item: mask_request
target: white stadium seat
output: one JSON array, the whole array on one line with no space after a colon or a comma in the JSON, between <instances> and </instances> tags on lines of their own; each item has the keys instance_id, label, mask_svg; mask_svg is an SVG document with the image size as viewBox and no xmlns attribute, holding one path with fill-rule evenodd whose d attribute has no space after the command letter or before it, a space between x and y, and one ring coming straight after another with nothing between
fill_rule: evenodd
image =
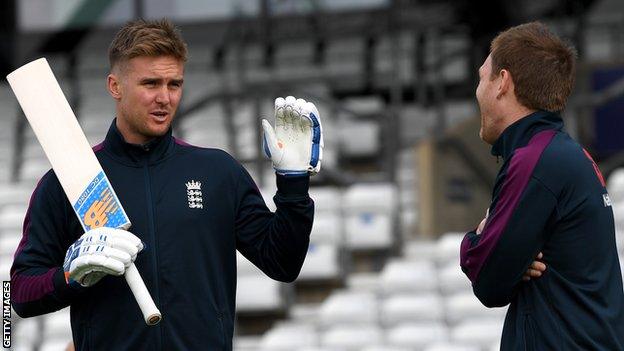
<instances>
[{"instance_id":1,"label":"white stadium seat","mask_svg":"<svg viewBox=\"0 0 624 351\"><path fill-rule=\"evenodd\" d=\"M348 214L346 218L345 231L345 235L346 247L355 250L384 249L390 248L393 242L392 225L392 219L391 214L371 212L362 212L355 214Z\"/></svg>"},{"instance_id":2,"label":"white stadium seat","mask_svg":"<svg viewBox=\"0 0 624 351\"><path fill-rule=\"evenodd\" d=\"M370 346L363 349L361 350L363 351L412 351L408 348L390 346Z\"/></svg>"},{"instance_id":3,"label":"white stadium seat","mask_svg":"<svg viewBox=\"0 0 624 351\"><path fill-rule=\"evenodd\" d=\"M43 339L46 340L54 338L58 338L68 340L68 342L72 338L69 308L65 308L61 310L44 316L44 330Z\"/></svg>"},{"instance_id":4,"label":"white stadium seat","mask_svg":"<svg viewBox=\"0 0 624 351\"><path fill-rule=\"evenodd\" d=\"M250 276L239 276L237 281L236 302L236 310L240 312L256 312L280 310L284 307L284 301L281 290L282 288L281 283L264 276L248 275Z\"/></svg>"},{"instance_id":5,"label":"white stadium seat","mask_svg":"<svg viewBox=\"0 0 624 351\"><path fill-rule=\"evenodd\" d=\"M448 331L445 325L440 323L404 323L389 329L386 336L386 343L393 346L408 347L414 349L421 349L435 342L446 341L448 340Z\"/></svg>"},{"instance_id":6,"label":"white stadium seat","mask_svg":"<svg viewBox=\"0 0 624 351\"><path fill-rule=\"evenodd\" d=\"M359 272L357 273L351 273L346 277L348 289L352 291L363 291L375 293L379 292L381 289L381 285L380 278L378 273L364 272Z\"/></svg>"},{"instance_id":7,"label":"white stadium seat","mask_svg":"<svg viewBox=\"0 0 624 351\"><path fill-rule=\"evenodd\" d=\"M507 308L487 308L481 304L479 300L470 292L464 292L449 296L445 300L446 313L447 321L453 324L468 319L485 317L483 318L502 318L505 314Z\"/></svg>"},{"instance_id":8,"label":"white stadium seat","mask_svg":"<svg viewBox=\"0 0 624 351\"><path fill-rule=\"evenodd\" d=\"M482 349L477 346L471 346L463 343L459 343L439 342L440 343L435 343L425 348L424 351L481 351Z\"/></svg>"},{"instance_id":9,"label":"white stadium seat","mask_svg":"<svg viewBox=\"0 0 624 351\"><path fill-rule=\"evenodd\" d=\"M449 263L445 266L439 269L438 273L440 288L444 295L448 295L460 292L471 292L472 289L470 281L467 277L462 271L460 267L459 262Z\"/></svg>"},{"instance_id":10,"label":"white stadium seat","mask_svg":"<svg viewBox=\"0 0 624 351\"><path fill-rule=\"evenodd\" d=\"M431 261L419 260L415 261L401 260L390 260L383 269L380 275L381 285L383 291L388 294L404 292L418 292L431 291L437 289L438 285L437 278L437 273L434 265Z\"/></svg>"},{"instance_id":11,"label":"white stadium seat","mask_svg":"<svg viewBox=\"0 0 624 351\"><path fill-rule=\"evenodd\" d=\"M381 303L381 321L387 326L405 322L429 321L438 322L442 321L444 317L444 306L441 298L435 294L418 295L410 294L403 294L399 295L394 295L387 298Z\"/></svg>"},{"instance_id":12,"label":"white stadium seat","mask_svg":"<svg viewBox=\"0 0 624 351\"><path fill-rule=\"evenodd\" d=\"M0 185L0 211L3 206L12 205L19 205L26 206L29 202L32 193L34 188L29 185L21 184L6 184Z\"/></svg>"},{"instance_id":13,"label":"white stadium seat","mask_svg":"<svg viewBox=\"0 0 624 351\"><path fill-rule=\"evenodd\" d=\"M458 344L463 344L476 345L480 347L485 348L500 339L504 322L503 318L484 318L482 319L468 319L455 326L451 331L451 340Z\"/></svg>"},{"instance_id":14,"label":"white stadium seat","mask_svg":"<svg viewBox=\"0 0 624 351\"><path fill-rule=\"evenodd\" d=\"M614 170L611 174L607 180L607 188L612 202L617 202L624 201L624 168L619 168Z\"/></svg>"},{"instance_id":15,"label":"white stadium seat","mask_svg":"<svg viewBox=\"0 0 624 351\"><path fill-rule=\"evenodd\" d=\"M298 278L298 281L314 280L322 280L338 278L341 274L341 266L339 259L339 251L337 246L333 244L318 244L310 243L308 251L302 269Z\"/></svg>"},{"instance_id":16,"label":"white stadium seat","mask_svg":"<svg viewBox=\"0 0 624 351\"><path fill-rule=\"evenodd\" d=\"M378 305L376 297L373 293L356 291L343 291L336 291L324 301L320 309L320 320L323 325L331 325L351 323L356 324L366 324L378 322Z\"/></svg>"},{"instance_id":17,"label":"white stadium seat","mask_svg":"<svg viewBox=\"0 0 624 351\"><path fill-rule=\"evenodd\" d=\"M321 335L321 346L343 348L349 350L359 350L359 349L367 346L381 343L383 339L383 334L381 329L375 325L338 325L332 327Z\"/></svg>"},{"instance_id":18,"label":"white stadium seat","mask_svg":"<svg viewBox=\"0 0 624 351\"><path fill-rule=\"evenodd\" d=\"M319 337L313 325L306 324L282 323L275 326L265 333L260 342L260 347L264 350L273 350L277 351L282 350L292 350L301 347L319 346L317 344Z\"/></svg>"},{"instance_id":19,"label":"white stadium seat","mask_svg":"<svg viewBox=\"0 0 624 351\"><path fill-rule=\"evenodd\" d=\"M403 247L403 253L404 257L408 259L421 260L433 260L437 258L437 243L433 241L418 240L414 241L410 241L405 243Z\"/></svg>"},{"instance_id":20,"label":"white stadium seat","mask_svg":"<svg viewBox=\"0 0 624 351\"><path fill-rule=\"evenodd\" d=\"M0 258L6 257L12 260L14 254L22 238L22 234L19 231L11 232L6 231L0 234Z\"/></svg>"},{"instance_id":21,"label":"white stadium seat","mask_svg":"<svg viewBox=\"0 0 624 351\"><path fill-rule=\"evenodd\" d=\"M310 187L309 192L310 197L315 201L315 214L326 213L334 214L339 215L342 210L342 196L341 192L339 188L333 187ZM316 215L315 218L316 221Z\"/></svg>"},{"instance_id":22,"label":"white stadium seat","mask_svg":"<svg viewBox=\"0 0 624 351\"><path fill-rule=\"evenodd\" d=\"M21 233L23 224L25 217L27 209L26 204L20 204L18 205L7 205L0 209L0 233Z\"/></svg>"},{"instance_id":23,"label":"white stadium seat","mask_svg":"<svg viewBox=\"0 0 624 351\"><path fill-rule=\"evenodd\" d=\"M265 311L273 311L282 309L285 303L282 290L282 283L274 280L268 277L258 268L237 251L237 280L236 303L237 311L254 313Z\"/></svg>"},{"instance_id":24,"label":"white stadium seat","mask_svg":"<svg viewBox=\"0 0 624 351\"><path fill-rule=\"evenodd\" d=\"M345 241L348 248L356 250L385 249L390 247L394 241L393 232L393 220L397 204L397 191L395 186L387 183L378 183L376 184L359 184L349 187L343 196L344 212L346 216L345 227Z\"/></svg>"},{"instance_id":25,"label":"white stadium seat","mask_svg":"<svg viewBox=\"0 0 624 351\"><path fill-rule=\"evenodd\" d=\"M443 264L447 264L454 263L459 264L460 246L465 233L446 233L438 239L436 251L437 251L437 260Z\"/></svg>"},{"instance_id":26,"label":"white stadium seat","mask_svg":"<svg viewBox=\"0 0 624 351\"><path fill-rule=\"evenodd\" d=\"M62 351L66 350L67 346L71 341L71 339L55 338L54 339L46 340L45 341L38 350L41 351Z\"/></svg>"},{"instance_id":27,"label":"white stadium seat","mask_svg":"<svg viewBox=\"0 0 624 351\"><path fill-rule=\"evenodd\" d=\"M315 209L315 215L311 232L310 241L314 243L333 243L331 244L341 245L343 241L342 234L342 218L339 213L329 212L322 212L318 213Z\"/></svg>"}]
</instances>

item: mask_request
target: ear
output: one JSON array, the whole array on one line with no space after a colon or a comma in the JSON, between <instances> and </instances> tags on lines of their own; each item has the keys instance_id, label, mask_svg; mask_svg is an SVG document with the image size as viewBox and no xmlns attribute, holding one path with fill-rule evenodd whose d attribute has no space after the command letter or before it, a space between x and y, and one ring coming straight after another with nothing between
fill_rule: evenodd
<instances>
[{"instance_id":1,"label":"ear","mask_svg":"<svg viewBox=\"0 0 624 351\"><path fill-rule=\"evenodd\" d=\"M112 73L107 76L107 88L111 96L116 100L120 100L122 96L121 82L119 78L116 74Z\"/></svg>"},{"instance_id":2,"label":"ear","mask_svg":"<svg viewBox=\"0 0 624 351\"><path fill-rule=\"evenodd\" d=\"M497 94L497 98L499 98L511 91L513 90L513 81L511 75L511 74L508 70L504 69L502 69L499 73L499 77L500 81Z\"/></svg>"}]
</instances>

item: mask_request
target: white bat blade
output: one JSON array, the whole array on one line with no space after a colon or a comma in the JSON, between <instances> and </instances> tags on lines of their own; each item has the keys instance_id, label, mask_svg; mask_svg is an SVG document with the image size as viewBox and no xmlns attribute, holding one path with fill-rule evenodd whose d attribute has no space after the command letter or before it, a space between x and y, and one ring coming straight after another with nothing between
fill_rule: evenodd
<instances>
[{"instance_id":1,"label":"white bat blade","mask_svg":"<svg viewBox=\"0 0 624 351\"><path fill-rule=\"evenodd\" d=\"M129 228L130 222L94 153L89 144L46 59L42 58L24 65L8 75L7 79L19 102L33 130L52 166L85 231L99 227ZM125 277L149 326L160 322L161 316L134 264L126 272Z\"/></svg>"}]
</instances>

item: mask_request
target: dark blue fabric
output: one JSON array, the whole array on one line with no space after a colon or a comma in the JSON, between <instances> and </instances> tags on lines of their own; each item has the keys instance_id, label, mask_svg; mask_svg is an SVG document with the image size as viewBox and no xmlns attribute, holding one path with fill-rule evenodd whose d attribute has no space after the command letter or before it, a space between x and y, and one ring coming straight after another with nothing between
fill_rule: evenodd
<instances>
[{"instance_id":1,"label":"dark blue fabric","mask_svg":"<svg viewBox=\"0 0 624 351\"><path fill-rule=\"evenodd\" d=\"M27 241L15 259L13 269L16 274L35 276L59 266L54 276L54 291L42 297L14 305L16 312L25 317L48 313L70 305L73 337L77 350L231 350L234 324L236 287L236 249L271 278L287 282L295 280L302 266L308 246L313 217L314 205L308 194L309 176L290 178L277 175L276 213L269 211L253 180L241 165L222 150L200 148L178 142L169 134L143 146L126 144L113 123L101 148L96 154L132 223L131 231L146 243L146 249L139 254L135 263L163 316L162 322L154 327L146 326L136 302L122 277L107 276L90 288L73 289L65 283L61 266L67 249L83 232L53 172L46 173L31 207ZM190 208L186 182L200 182L204 208ZM12 287L29 297L27 284Z\"/></svg>"},{"instance_id":2,"label":"dark blue fabric","mask_svg":"<svg viewBox=\"0 0 624 351\"><path fill-rule=\"evenodd\" d=\"M603 196L607 193L592 163L580 145L563 130L563 122L557 114L539 111L520 120L505 130L492 148L492 153L505 158L493 192L490 216L497 211L497 201L506 178L515 176L508 165L516 151L524 147L534 135L545 130L555 131L554 136L542 153L512 215L495 247L485 262L473 286L474 294L489 308L509 305L502 335L501 350L624 350L624 291L615 240L615 232L612 208L605 203ZM538 253L542 251L547 268L542 277L526 282L522 281L522 276ZM481 239L474 231L466 234L463 246L475 247Z\"/></svg>"}]
</instances>

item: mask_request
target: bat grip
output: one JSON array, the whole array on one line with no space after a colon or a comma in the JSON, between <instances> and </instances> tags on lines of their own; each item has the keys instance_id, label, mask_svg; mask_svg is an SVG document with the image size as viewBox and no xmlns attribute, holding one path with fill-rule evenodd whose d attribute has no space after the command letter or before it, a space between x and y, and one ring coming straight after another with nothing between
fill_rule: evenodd
<instances>
[{"instance_id":1,"label":"bat grip","mask_svg":"<svg viewBox=\"0 0 624 351\"><path fill-rule=\"evenodd\" d=\"M144 282L137 269L134 263L132 263L129 268L126 269L125 274L125 278L141 310L146 324L151 326L157 324L161 321L162 317L146 287Z\"/></svg>"}]
</instances>

